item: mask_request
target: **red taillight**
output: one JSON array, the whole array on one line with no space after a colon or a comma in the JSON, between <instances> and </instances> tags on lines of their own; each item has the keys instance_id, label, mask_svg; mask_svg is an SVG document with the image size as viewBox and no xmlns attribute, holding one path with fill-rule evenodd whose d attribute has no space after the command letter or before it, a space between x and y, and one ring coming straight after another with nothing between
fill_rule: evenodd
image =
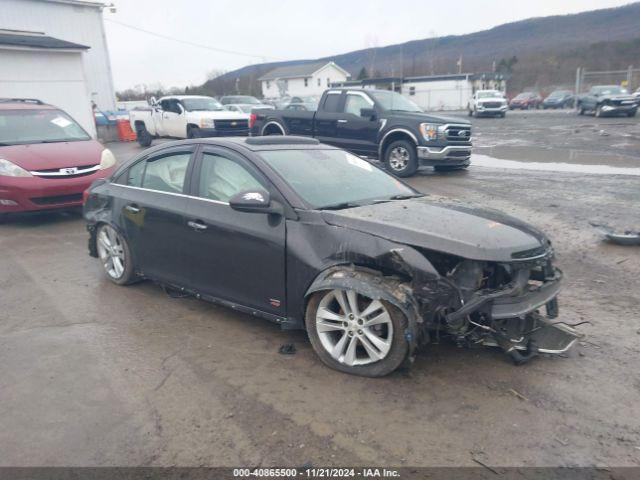
<instances>
[{"instance_id":1,"label":"red taillight","mask_svg":"<svg viewBox=\"0 0 640 480\"><path fill-rule=\"evenodd\" d=\"M83 205L86 204L87 201L90 195L90 191L91 190L87 189L86 190L82 192L84 193L82 195Z\"/></svg>"},{"instance_id":2,"label":"red taillight","mask_svg":"<svg viewBox=\"0 0 640 480\"><path fill-rule=\"evenodd\" d=\"M253 128L254 125L257 119L257 115L253 113L251 113L249 119L249 128Z\"/></svg>"}]
</instances>

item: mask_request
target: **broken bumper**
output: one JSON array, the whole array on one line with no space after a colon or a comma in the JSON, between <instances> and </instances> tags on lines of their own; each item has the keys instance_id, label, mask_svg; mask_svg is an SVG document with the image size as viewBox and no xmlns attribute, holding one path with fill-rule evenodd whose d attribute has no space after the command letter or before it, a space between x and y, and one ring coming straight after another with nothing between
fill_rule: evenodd
<instances>
[{"instance_id":1,"label":"broken bumper","mask_svg":"<svg viewBox=\"0 0 640 480\"><path fill-rule=\"evenodd\" d=\"M443 166L447 165L458 166L470 165L471 146L456 146L434 147L418 146L417 149L418 158L421 165L430 166Z\"/></svg>"}]
</instances>

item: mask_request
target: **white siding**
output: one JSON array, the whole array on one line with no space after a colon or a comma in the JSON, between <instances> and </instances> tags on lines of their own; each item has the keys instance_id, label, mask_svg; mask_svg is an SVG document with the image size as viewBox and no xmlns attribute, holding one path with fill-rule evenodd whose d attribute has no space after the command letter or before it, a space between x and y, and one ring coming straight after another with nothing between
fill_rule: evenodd
<instances>
[{"instance_id":1,"label":"white siding","mask_svg":"<svg viewBox=\"0 0 640 480\"><path fill-rule=\"evenodd\" d=\"M329 79L329 83L347 81L347 76L339 69L332 64L328 64L307 78L307 87L304 82L305 77L291 78L286 79L287 83L287 95L292 96L319 96L328 88L327 79ZM272 80L268 81L262 81L262 93L264 97L270 98L279 97L280 93L276 81ZM320 79L320 85L318 85L318 79Z\"/></svg>"},{"instance_id":2,"label":"white siding","mask_svg":"<svg viewBox=\"0 0 640 480\"><path fill-rule=\"evenodd\" d=\"M0 97L16 98L14 97L36 98L61 108L74 118L92 137L96 137L96 130L84 73L82 53L65 51L39 51L19 49L10 49L0 48Z\"/></svg>"},{"instance_id":3,"label":"white siding","mask_svg":"<svg viewBox=\"0 0 640 480\"><path fill-rule=\"evenodd\" d=\"M446 80L406 82L402 84L402 94L406 96L419 106L425 110L461 110L466 109L473 93L471 81L464 80Z\"/></svg>"},{"instance_id":4,"label":"white siding","mask_svg":"<svg viewBox=\"0 0 640 480\"><path fill-rule=\"evenodd\" d=\"M43 0L0 0L0 29L6 29L43 32L45 35L91 47L84 55L85 72L91 98L101 110L115 110L115 95L101 9L96 7L75 5ZM42 78L48 73L46 69L38 73L35 78Z\"/></svg>"}]
</instances>

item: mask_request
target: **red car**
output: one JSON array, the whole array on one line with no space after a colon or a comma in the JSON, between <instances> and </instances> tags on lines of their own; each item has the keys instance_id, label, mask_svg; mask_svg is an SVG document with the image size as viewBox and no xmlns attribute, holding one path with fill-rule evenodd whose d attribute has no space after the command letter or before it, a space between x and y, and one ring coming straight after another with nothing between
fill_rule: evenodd
<instances>
[{"instance_id":1,"label":"red car","mask_svg":"<svg viewBox=\"0 0 640 480\"><path fill-rule=\"evenodd\" d=\"M95 140L67 114L58 108L36 100L22 99L0 99L0 219L10 213L65 208L81 206L83 193L94 180L109 176L115 168L116 160L112 152Z\"/></svg>"},{"instance_id":2,"label":"red car","mask_svg":"<svg viewBox=\"0 0 640 480\"><path fill-rule=\"evenodd\" d=\"M523 92L514 97L509 104L509 107L511 110L516 109L531 109L540 108L541 104L543 100L541 96L534 92Z\"/></svg>"}]
</instances>

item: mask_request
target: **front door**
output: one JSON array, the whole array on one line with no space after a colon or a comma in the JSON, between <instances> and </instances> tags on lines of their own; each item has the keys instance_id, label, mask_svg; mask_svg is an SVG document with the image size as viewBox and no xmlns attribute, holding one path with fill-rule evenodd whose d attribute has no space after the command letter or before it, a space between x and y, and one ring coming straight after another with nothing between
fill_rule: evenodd
<instances>
[{"instance_id":1,"label":"front door","mask_svg":"<svg viewBox=\"0 0 640 480\"><path fill-rule=\"evenodd\" d=\"M187 198L184 194L185 184L193 151L191 146L170 149L144 159L130 167L125 178L120 185L115 185L121 192L118 196L122 202L121 213L126 234L136 266L146 276L172 284L182 285L190 273L185 269L184 258L184 242L188 240L190 231L186 226L185 211Z\"/></svg>"},{"instance_id":2,"label":"front door","mask_svg":"<svg viewBox=\"0 0 640 480\"><path fill-rule=\"evenodd\" d=\"M379 120L374 117L361 115L361 109L374 109L374 102L361 92L347 92L344 103L343 114L337 124L337 130L339 141L339 146L358 154L363 155L375 155L377 152L377 138L379 127Z\"/></svg>"},{"instance_id":3,"label":"front door","mask_svg":"<svg viewBox=\"0 0 640 480\"><path fill-rule=\"evenodd\" d=\"M178 138L186 138L186 121L185 110L177 99L165 99L161 101L161 131L160 135Z\"/></svg>"},{"instance_id":4,"label":"front door","mask_svg":"<svg viewBox=\"0 0 640 480\"><path fill-rule=\"evenodd\" d=\"M261 190L272 191L268 182L247 159L236 153L220 147L206 147L200 155L195 165L190 195L187 206L187 220L191 228L189 241L185 245L186 263L191 272L190 287L203 294L275 315L285 316L285 243L286 227L284 217L271 214L239 212L230 208L228 202L231 197L240 192L250 190Z\"/></svg>"}]
</instances>

